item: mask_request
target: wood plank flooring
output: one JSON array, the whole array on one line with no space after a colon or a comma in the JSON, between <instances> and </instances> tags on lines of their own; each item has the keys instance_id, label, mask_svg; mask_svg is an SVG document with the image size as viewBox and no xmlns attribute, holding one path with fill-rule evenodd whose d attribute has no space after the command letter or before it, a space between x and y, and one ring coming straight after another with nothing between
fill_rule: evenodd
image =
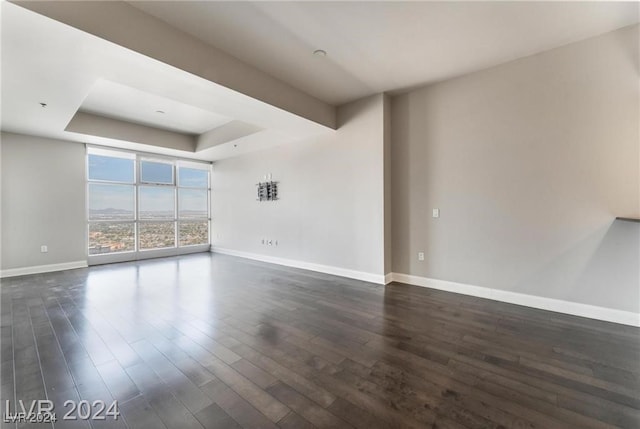
<instances>
[{"instance_id":1,"label":"wood plank flooring","mask_svg":"<svg viewBox=\"0 0 640 429\"><path fill-rule=\"evenodd\" d=\"M1 427L112 428L297 428L640 428L640 329L400 284L379 285L219 255L199 254L1 280L1 394L3 413L6 399L14 406L19 400L49 399L55 402L59 420L54 424L5 424ZM118 401L121 414L118 420L61 420L65 400Z\"/></svg>"}]
</instances>

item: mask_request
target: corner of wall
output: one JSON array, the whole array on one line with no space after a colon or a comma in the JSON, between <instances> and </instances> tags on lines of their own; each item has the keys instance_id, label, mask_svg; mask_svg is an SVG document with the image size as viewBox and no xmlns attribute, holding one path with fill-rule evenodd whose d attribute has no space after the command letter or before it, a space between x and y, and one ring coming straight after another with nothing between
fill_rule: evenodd
<instances>
[{"instance_id":1,"label":"corner of wall","mask_svg":"<svg viewBox=\"0 0 640 429\"><path fill-rule=\"evenodd\" d=\"M391 102L390 97L386 92L383 96L383 140L384 198L384 273L390 273L392 269L392 200L391 196L392 190L392 182L391 159L392 153L391 148L392 144L391 139Z\"/></svg>"}]
</instances>

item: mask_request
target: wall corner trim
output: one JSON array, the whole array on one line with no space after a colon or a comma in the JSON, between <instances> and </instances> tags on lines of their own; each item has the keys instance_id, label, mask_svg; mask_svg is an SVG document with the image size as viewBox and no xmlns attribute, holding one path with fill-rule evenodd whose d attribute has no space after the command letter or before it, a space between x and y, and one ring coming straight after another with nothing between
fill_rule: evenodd
<instances>
[{"instance_id":1,"label":"wall corner trim","mask_svg":"<svg viewBox=\"0 0 640 429\"><path fill-rule=\"evenodd\" d=\"M391 273L392 281L411 285L424 287L504 302L539 309L583 317L631 326L640 327L640 313L637 313L580 303L495 289L423 277L399 273Z\"/></svg>"},{"instance_id":2,"label":"wall corner trim","mask_svg":"<svg viewBox=\"0 0 640 429\"><path fill-rule=\"evenodd\" d=\"M385 284L385 276L381 274L376 274L337 267L295 260L264 255L224 248L218 247L212 247L211 252L244 258L264 262L296 268L319 272L373 283L382 285Z\"/></svg>"},{"instance_id":3,"label":"wall corner trim","mask_svg":"<svg viewBox=\"0 0 640 429\"><path fill-rule=\"evenodd\" d=\"M88 264L86 260L78 261L45 265L24 267L8 269L0 271L0 278L4 278L35 274L83 268L87 268Z\"/></svg>"}]
</instances>

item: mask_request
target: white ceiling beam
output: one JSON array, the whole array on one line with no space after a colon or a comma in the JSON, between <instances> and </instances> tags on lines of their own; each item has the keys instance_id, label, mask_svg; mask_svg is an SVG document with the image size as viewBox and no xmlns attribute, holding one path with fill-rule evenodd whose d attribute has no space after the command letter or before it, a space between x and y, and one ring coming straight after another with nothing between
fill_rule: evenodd
<instances>
[{"instance_id":1,"label":"white ceiling beam","mask_svg":"<svg viewBox=\"0 0 640 429\"><path fill-rule=\"evenodd\" d=\"M262 128L239 120L233 120L233 121L215 128L202 134L197 137L195 150L196 152L200 151L250 135L263 130Z\"/></svg>"},{"instance_id":2,"label":"white ceiling beam","mask_svg":"<svg viewBox=\"0 0 640 429\"><path fill-rule=\"evenodd\" d=\"M155 18L124 2L26 1L14 1L15 4L155 59L193 74L330 128L336 129L336 111L335 107L321 101L249 65L222 51Z\"/></svg>"}]
</instances>

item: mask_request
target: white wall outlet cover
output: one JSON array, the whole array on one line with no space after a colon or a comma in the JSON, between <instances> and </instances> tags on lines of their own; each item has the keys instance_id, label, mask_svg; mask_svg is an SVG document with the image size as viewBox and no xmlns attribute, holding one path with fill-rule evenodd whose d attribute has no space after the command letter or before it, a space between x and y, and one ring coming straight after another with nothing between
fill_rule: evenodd
<instances>
[{"instance_id":1,"label":"white wall outlet cover","mask_svg":"<svg viewBox=\"0 0 640 429\"><path fill-rule=\"evenodd\" d=\"M47 253L48 251L48 246L44 245L42 245L40 249L41 253Z\"/></svg>"},{"instance_id":2,"label":"white wall outlet cover","mask_svg":"<svg viewBox=\"0 0 640 429\"><path fill-rule=\"evenodd\" d=\"M439 218L440 212L440 210L436 208L432 210L432 217L435 218Z\"/></svg>"},{"instance_id":3,"label":"white wall outlet cover","mask_svg":"<svg viewBox=\"0 0 640 429\"><path fill-rule=\"evenodd\" d=\"M425 256L424 252L418 252L418 259L419 261L423 261L425 260Z\"/></svg>"}]
</instances>

